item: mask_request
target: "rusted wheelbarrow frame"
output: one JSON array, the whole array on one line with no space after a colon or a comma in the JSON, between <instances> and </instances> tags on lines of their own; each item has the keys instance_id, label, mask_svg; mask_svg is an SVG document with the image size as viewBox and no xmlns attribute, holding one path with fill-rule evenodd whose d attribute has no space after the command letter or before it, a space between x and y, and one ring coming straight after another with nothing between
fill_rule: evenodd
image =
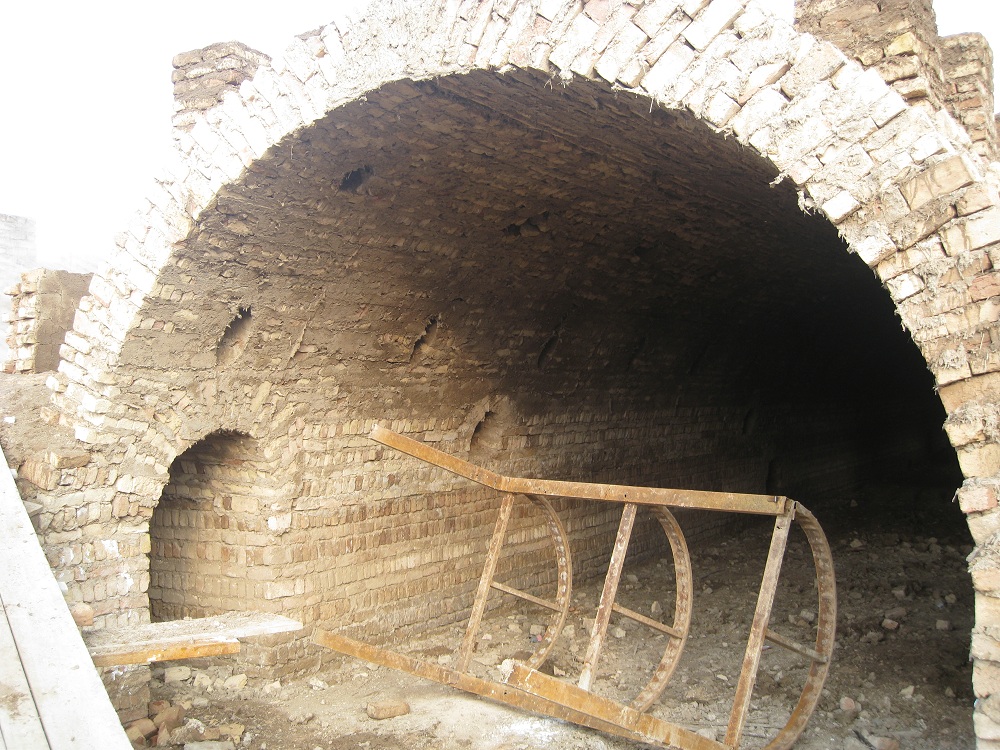
<instances>
[{"instance_id":1,"label":"rusted wheelbarrow frame","mask_svg":"<svg viewBox=\"0 0 1000 750\"><path fill-rule=\"evenodd\" d=\"M818 701L829 669L834 642L836 611L836 589L831 552L825 536L814 516L800 504L783 497L612 485L506 477L490 471L379 426L371 431L371 439L504 494L470 618L454 668L448 668L317 629L313 638L318 644L374 663L397 669L505 703L648 744L692 750L721 750L739 747L765 639L810 660L810 669L798 701L787 723L764 750L789 749L801 734ZM680 658L691 620L692 578L687 545L669 507L775 516L773 533L725 738L721 743L645 713L663 691ZM622 503L622 517L578 685L573 685L538 671L559 636L569 610L572 581L572 564L565 530L549 501L549 496ZM666 625L616 604L615 598L638 505L649 507L664 529L674 557L676 596L673 624ZM553 614L537 650L526 663L515 663L504 684L482 679L468 672L472 653L490 590L498 590L551 610ZM629 706L590 692L612 611L669 635L665 652L652 677ZM558 568L555 601L548 601L493 580L516 495L525 497L545 514ZM798 522L810 546L816 573L818 608L815 643L809 647L772 632L768 626L791 523Z\"/></svg>"}]
</instances>

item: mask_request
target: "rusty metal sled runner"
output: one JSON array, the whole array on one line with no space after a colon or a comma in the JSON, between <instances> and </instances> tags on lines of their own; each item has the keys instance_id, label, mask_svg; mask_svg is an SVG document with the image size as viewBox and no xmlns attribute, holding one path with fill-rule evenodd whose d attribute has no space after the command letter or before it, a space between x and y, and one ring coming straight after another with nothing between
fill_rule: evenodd
<instances>
[{"instance_id":1,"label":"rusty metal sled runner","mask_svg":"<svg viewBox=\"0 0 1000 750\"><path fill-rule=\"evenodd\" d=\"M689 750L717 750L738 748L742 737L765 640L796 653L811 665L800 695L786 724L766 746L765 750L789 749L801 734L818 701L829 667L834 641L836 610L835 578L829 545L814 516L800 504L784 497L624 486L508 477L490 471L376 425L370 438L418 459L500 492L500 509L466 630L452 667L446 667L318 629L313 640L339 652L426 678L504 703L651 745ZM687 545L670 507L774 516L773 532L724 742L713 740L647 713L665 688L681 656L689 629L692 605L692 572ZM571 604L572 566L567 534L549 501L550 497L611 502L622 505L621 519L582 668L575 685L538 671L559 638ZM662 526L673 555L676 596L672 623L667 625L616 603L616 596L638 506L647 506ZM526 662L514 662L503 684L478 677L470 671L471 658L491 590L523 599L552 612L546 630L532 656ZM665 650L649 681L629 704L599 696L591 690L612 613L627 617L666 636ZM514 503L519 496L525 498L544 514L556 557L557 585L553 602L494 580ZM812 551L818 597L815 643L801 644L770 630L769 621L792 522L799 524Z\"/></svg>"}]
</instances>

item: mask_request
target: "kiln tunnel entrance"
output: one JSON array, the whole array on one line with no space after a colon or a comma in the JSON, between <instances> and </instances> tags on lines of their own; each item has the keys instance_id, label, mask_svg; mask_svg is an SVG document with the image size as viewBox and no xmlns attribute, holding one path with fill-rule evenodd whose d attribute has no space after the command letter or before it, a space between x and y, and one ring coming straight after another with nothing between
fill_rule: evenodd
<instances>
[{"instance_id":1,"label":"kiln tunnel entrance","mask_svg":"<svg viewBox=\"0 0 1000 750\"><path fill-rule=\"evenodd\" d=\"M315 449L302 445L300 496L295 510L335 530L336 564L346 569L362 548L351 510L356 488L390 523L401 478L375 470L347 434L347 424L397 420L446 448L466 452L474 440L478 461L507 473L641 485L786 494L810 506L833 533L835 555L853 562L841 595L858 606L843 617L842 654L854 653L859 684L869 684L865 647L900 641L889 673L912 666L916 653L932 669L955 671L968 651L972 591L963 567L968 534L956 505L949 501L962 480L954 452L943 433L944 413L931 376L896 315L888 294L824 219L800 210L797 194L772 166L688 115L591 82L552 86L545 78L520 70L503 76L488 71L421 82L395 82L341 108L277 145L220 195L182 251L183 275L203 279L205 305L252 306L257 330L237 364L248 384L264 377L281 383L283 399L312 406L302 420L321 419L331 441ZM347 601L350 589L379 588L348 576L350 587L314 586L324 598L316 611L335 626L340 620L411 631L427 625L427 596L439 598L434 623L455 622L470 606L476 572L451 573L470 549L488 539L489 530L463 522L444 526L451 535L433 540L409 537L403 552L386 544L380 556L403 555L438 578L426 578L414 595L401 583L390 619L381 620L375 595ZM591 510L569 520L570 536L583 552L578 572L598 576L617 520ZM682 517L697 566L699 553L717 554L725 534L703 516ZM494 403L510 404L501 432L477 421ZM330 470L330 451L349 444L359 463ZM918 643L906 639L929 618L947 620L949 629L922 631ZM237 449L245 439L209 442L206 457ZM970 695L968 671L947 683L961 701ZM933 581L947 568L962 581L943 589ZM440 501L421 497L409 505L441 512ZM302 576L329 577L320 567L302 568ZM449 594L426 589L426 580L440 580ZM900 680L934 677L918 670ZM871 691L899 689L880 682Z\"/></svg>"},{"instance_id":2,"label":"kiln tunnel entrance","mask_svg":"<svg viewBox=\"0 0 1000 750\"><path fill-rule=\"evenodd\" d=\"M945 416L924 360L898 321L888 294L824 219L800 211L795 191L768 163L685 113L652 108L649 101L590 82L559 86L536 74L517 70L503 76L487 72L386 85L279 144L222 193L190 241L184 270L202 271L207 295L272 314L259 337L294 340L293 351L260 344L245 367L311 377L308 387L335 388L338 407L375 420L473 412L483 404L506 399L518 413L504 438L493 436L495 458L534 458L558 467L566 455L543 436L519 436L530 418L570 411L592 425L590 438L575 439L586 478L787 494L815 507L845 499L865 483L898 477L917 486L940 485L947 501L962 478L942 427ZM232 281L246 287L234 297Z\"/></svg>"}]
</instances>

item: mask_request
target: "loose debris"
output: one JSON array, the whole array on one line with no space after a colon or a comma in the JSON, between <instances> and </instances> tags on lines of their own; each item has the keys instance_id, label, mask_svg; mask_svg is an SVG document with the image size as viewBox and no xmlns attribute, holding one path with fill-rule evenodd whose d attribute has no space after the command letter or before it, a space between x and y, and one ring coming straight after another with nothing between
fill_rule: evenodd
<instances>
[{"instance_id":1,"label":"loose debris","mask_svg":"<svg viewBox=\"0 0 1000 750\"><path fill-rule=\"evenodd\" d=\"M973 594L965 560L972 548L961 518L914 517L910 526L900 526L898 514L862 514L828 526L837 570L839 598L838 638L830 675L818 709L794 750L971 750L974 746L969 635L973 622ZM163 683L164 672L156 669L155 696L187 707L185 722L199 721L208 740L214 730L241 750L343 750L358 748L393 750L532 750L556 746L573 750L641 750L633 743L495 705L419 679L346 658L334 657L321 673L293 681L251 680L240 691L225 690L225 679L233 675L233 658L218 659L213 667L195 667L186 681ZM766 535L752 528L731 540L691 546L696 586L691 635L673 681L652 712L707 736L722 739L729 709L752 607L766 550ZM786 718L789 697L799 692L801 660L777 647L765 649L744 743L751 748L762 747ZM472 665L500 680L504 660L533 650L531 627L546 622L541 612L488 611ZM555 676L578 676L601 587L600 580L576 587L569 620L548 664ZM626 569L621 589L625 605L662 618L663 602L672 601L670 559L653 557ZM812 569L789 560L783 571L772 621L808 638ZM644 662L640 638L609 639L596 690L610 697L630 695L647 677L623 666ZM413 644L413 656L447 663L462 628L438 630ZM384 700L406 701L411 712L383 722L369 718L366 706ZM788 554L805 554L804 539L792 534ZM614 625L635 633L637 625L615 618ZM223 727L239 725L243 735L223 735ZM294 724L291 717L312 713L309 723ZM938 620L948 620L951 630L939 630ZM663 650L653 635L647 648ZM897 622L893 630L882 627L886 619Z\"/></svg>"}]
</instances>

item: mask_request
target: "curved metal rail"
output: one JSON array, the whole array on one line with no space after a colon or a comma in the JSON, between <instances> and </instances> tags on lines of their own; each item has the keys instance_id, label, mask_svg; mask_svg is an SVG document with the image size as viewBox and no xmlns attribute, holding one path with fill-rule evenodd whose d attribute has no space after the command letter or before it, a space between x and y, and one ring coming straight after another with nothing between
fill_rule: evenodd
<instances>
[{"instance_id":1,"label":"curved metal rail","mask_svg":"<svg viewBox=\"0 0 1000 750\"><path fill-rule=\"evenodd\" d=\"M786 724L764 750L787 750L799 738L817 704L829 668L834 643L836 612L835 581L830 547L816 519L808 510L785 497L639 487L505 477L376 425L371 439L505 494L455 668L447 669L317 629L313 640L330 648L422 676L509 704L651 744L694 750L732 750L740 745L765 640L810 659L810 669L801 694ZM721 744L645 712L662 693L680 659L689 630L692 605L692 570L683 532L668 507L676 507L774 516L775 524L725 739ZM548 497L618 502L624 508L578 686L538 672L560 635L570 606L572 565L566 533ZM467 671L490 591L497 590L554 611L539 646L526 663L516 663L504 685L477 678ZM676 595L672 625L668 625L616 604L617 590L638 506L648 506L661 525L673 554ZM664 654L648 682L629 706L597 695L591 691L611 613L621 614L669 636ZM548 601L494 580L516 494L524 496L543 512L556 555L557 581L555 601ZM774 632L768 627L790 528L796 520L803 530L812 553L818 590L818 611L815 643L808 647Z\"/></svg>"},{"instance_id":2,"label":"curved metal rail","mask_svg":"<svg viewBox=\"0 0 1000 750\"><path fill-rule=\"evenodd\" d=\"M821 696L823 686L830 667L835 639L836 617L836 585L831 552L827 538L814 515L799 504L796 515L796 520L803 531L810 547L816 574L818 605L816 639L812 648L801 646L769 631L765 637L770 641L809 659L811 663L809 672L800 697L787 723L773 740L766 746L764 750L786 750L791 747L802 733Z\"/></svg>"},{"instance_id":3,"label":"curved metal rail","mask_svg":"<svg viewBox=\"0 0 1000 750\"><path fill-rule=\"evenodd\" d=\"M675 607L672 624L667 627L647 618L622 613L669 636L665 651L650 680L632 702L631 707L639 711L646 711L661 695L678 664L689 632L692 611L693 589L693 576L687 544L679 525L673 515L665 508L656 507L652 509L660 523L671 547L675 573Z\"/></svg>"},{"instance_id":4,"label":"curved metal rail","mask_svg":"<svg viewBox=\"0 0 1000 750\"><path fill-rule=\"evenodd\" d=\"M572 566L567 534L558 516L547 499L534 496L525 496L545 514L548 531L553 544L557 568L556 591L555 601L551 602L494 580L495 572L506 534L506 530L513 507L514 495L506 494L502 502L500 511L464 638L458 652L456 668L463 673L468 671L485 607L491 588L554 611L553 615L538 646L526 663L533 669L539 668L547 658L563 628L570 607L572 584Z\"/></svg>"}]
</instances>

